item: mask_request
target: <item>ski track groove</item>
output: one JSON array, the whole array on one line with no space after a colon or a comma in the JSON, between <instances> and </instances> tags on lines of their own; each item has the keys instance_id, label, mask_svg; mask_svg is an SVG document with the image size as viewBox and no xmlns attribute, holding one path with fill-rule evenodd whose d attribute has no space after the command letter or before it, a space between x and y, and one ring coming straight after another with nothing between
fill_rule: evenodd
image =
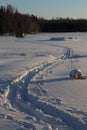
<instances>
[{"instance_id":1,"label":"ski track groove","mask_svg":"<svg viewBox=\"0 0 87 130\"><path fill-rule=\"evenodd\" d=\"M58 104L59 107L57 107L49 102L44 102L44 101L39 99L39 97L36 97L30 93L29 94L28 87L30 83L30 82L34 76L48 67L52 66L50 65L57 63L55 62L59 60L59 58L49 60L47 63L42 63L40 66L40 64L36 66L31 69L28 70L22 75L18 78L12 82L11 82L9 86L8 85L9 90L6 96L9 102L10 102L13 107L15 106L20 109L20 108L25 112L31 115L36 117L37 120L41 120L47 124L47 123L51 125L52 129L55 130L57 125L62 123L58 123L60 122L55 120L58 118L59 118L68 126L75 130L87 130L87 124L84 124L86 123L81 121L83 120L78 120L80 119L72 115L73 111L73 108L71 112L66 110L61 109L60 105ZM66 49L63 57L61 57L61 60L70 59L72 56L72 50L69 48L63 48ZM43 93L42 91L45 91L39 86L37 87L41 90L38 91L41 91ZM40 111L37 111L37 109L42 111L44 113L40 113ZM61 105L63 108L63 106L65 107L62 103ZM49 116L47 117L46 115L50 115L50 118ZM24 101L26 103L23 105ZM30 103L30 105L27 104ZM31 126L32 128L34 127L32 126ZM46 94L45 96L47 96ZM75 114L77 114L76 112Z\"/></svg>"}]
</instances>

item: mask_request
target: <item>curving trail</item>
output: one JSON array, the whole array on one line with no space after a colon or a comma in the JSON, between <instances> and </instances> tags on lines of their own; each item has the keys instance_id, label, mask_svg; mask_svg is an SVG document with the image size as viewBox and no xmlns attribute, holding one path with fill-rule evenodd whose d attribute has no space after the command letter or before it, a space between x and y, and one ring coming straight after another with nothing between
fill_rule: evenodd
<instances>
[{"instance_id":1,"label":"curving trail","mask_svg":"<svg viewBox=\"0 0 87 130\"><path fill-rule=\"evenodd\" d=\"M43 129L52 130L58 130L56 129L65 130L87 130L87 122L86 122L82 120L83 116L87 116L85 113L78 110L73 109L75 108L70 108L64 104L62 102L60 99L56 99L55 97L50 97L50 96L47 91L42 88L41 84L45 82L50 82L53 80L51 79L49 80L44 80L43 78L40 80L36 80L34 79L38 79L39 75L40 72L42 77L45 76L43 75L49 73L49 71L55 64L55 66L65 61L63 60L69 59L69 61L73 54L73 53L72 49L68 48L64 48L64 50L63 55L59 58L51 56L48 59L48 61L44 62L26 70L25 71L22 75L11 82L8 87L8 91L6 91L5 96L7 98L7 102L9 102L10 103L12 107L16 107L17 109L21 111L21 110L27 114L30 115L35 118L38 122L43 122L41 123L47 127ZM25 121L24 125L28 126L32 128L33 130L38 128L36 128L36 127L28 123L28 125ZM54 81L58 79L54 79L53 78ZM67 80L69 80L68 77Z\"/></svg>"}]
</instances>

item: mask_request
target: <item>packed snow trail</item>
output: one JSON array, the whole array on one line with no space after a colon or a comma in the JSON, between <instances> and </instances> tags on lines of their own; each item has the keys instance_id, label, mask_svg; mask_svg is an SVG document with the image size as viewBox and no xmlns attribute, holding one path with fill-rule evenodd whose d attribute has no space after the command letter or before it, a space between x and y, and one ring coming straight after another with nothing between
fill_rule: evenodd
<instances>
[{"instance_id":1,"label":"packed snow trail","mask_svg":"<svg viewBox=\"0 0 87 130\"><path fill-rule=\"evenodd\" d=\"M87 43L86 45L87 38L87 34L79 34L77 39L76 36L78 34L71 34L73 33L67 34L54 34L43 34L29 35L22 38L9 37L9 36L0 37L0 128L6 130L46 130L87 130L87 103L86 99L87 99L86 93L87 87L87 81L75 80L70 79L69 76L70 69L73 67L78 68L75 66L81 66L86 74L86 70L87 60L86 62L87 54ZM71 66L71 60L73 65ZM74 51L75 54L73 54L73 49ZM77 59L77 64L76 62Z\"/></svg>"},{"instance_id":2,"label":"packed snow trail","mask_svg":"<svg viewBox=\"0 0 87 130\"><path fill-rule=\"evenodd\" d=\"M13 98L17 96L16 95L18 89L23 92L25 93L22 93L22 99L25 101L25 97L27 96L23 96L23 95L27 95L28 93L27 94L27 89L28 85L33 77L38 73L44 69L49 66L57 60L58 59L53 57L53 60L51 56L51 60L50 60L46 63L44 63L37 65L30 69L25 71L24 74L17 78L18 79L13 80L9 86L10 91L7 96L8 98L8 100L9 98L13 105L15 99Z\"/></svg>"},{"instance_id":3,"label":"packed snow trail","mask_svg":"<svg viewBox=\"0 0 87 130\"><path fill-rule=\"evenodd\" d=\"M49 62L44 63L46 62L37 65L28 70L25 71L24 74L12 81L10 85L8 86L8 90L10 87L10 91L9 94L6 94L9 98L11 102L12 101L13 103L14 98L16 95L16 90L17 88L15 87L19 87L20 90L20 88L24 90L21 91L25 91L24 92L27 96L27 87L30 82L35 76L37 74L41 71L42 71L53 64L54 64L58 61L59 63L60 59L52 56L51 55L50 60L47 61ZM66 54L64 54L64 59L72 57L71 56L71 52L69 48L68 48L66 52ZM13 96L13 100L11 99L10 98L12 98ZM23 99L24 101L24 98Z\"/></svg>"},{"instance_id":4,"label":"packed snow trail","mask_svg":"<svg viewBox=\"0 0 87 130\"><path fill-rule=\"evenodd\" d=\"M77 129L81 130L85 130L87 129L87 125L86 122L79 118L78 113L80 114L80 112L79 111L73 114L73 107L71 111L69 111L69 107L66 106L59 101L58 103L54 104L50 102L48 102L48 98L50 101L50 97L46 91L39 86L40 85L36 83L35 85L33 84L36 88L36 84L38 87L38 91L40 92L41 96L34 96L31 92L29 88L30 85L32 89L32 87L31 80L36 76L34 75L38 75L39 72L41 72L47 68L50 67L57 62L59 63L60 61L60 59L58 58L51 57L51 58L48 62L40 64L37 65L28 70L24 71L26 72L18 78L13 81L8 87L8 90L6 94L5 93L5 98L6 96L9 102L10 100L10 102L13 107L17 107L19 110L23 110L26 113L30 115L35 117L38 121L42 120L44 123L49 124L52 129L52 130L56 130L57 128L61 128L62 126L63 125L67 127L67 129L73 130L77 130ZM62 60L66 60L64 59L69 58L71 57L71 52L69 48L67 48L66 53L65 52L64 57L61 57L61 61ZM82 118L83 116L83 114L85 113L81 113Z\"/></svg>"}]
</instances>

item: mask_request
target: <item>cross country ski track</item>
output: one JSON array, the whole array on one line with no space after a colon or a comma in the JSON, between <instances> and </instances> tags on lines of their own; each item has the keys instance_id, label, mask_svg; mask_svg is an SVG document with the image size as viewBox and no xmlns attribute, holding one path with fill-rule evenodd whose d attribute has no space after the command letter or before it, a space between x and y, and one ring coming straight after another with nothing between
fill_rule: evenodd
<instances>
[{"instance_id":1,"label":"cross country ski track","mask_svg":"<svg viewBox=\"0 0 87 130\"><path fill-rule=\"evenodd\" d=\"M51 97L46 90L42 87L42 83L47 82L57 81L57 79L43 79L43 76L47 74L50 74L51 68L54 66L56 66L63 63L66 59L70 60L72 58L73 52L71 48L68 48L60 46L61 47L63 48L63 55L60 57L56 57L50 56L47 62L39 63L31 68L27 69L22 75L17 78L9 83L5 93L4 96L6 100L6 102L4 103L11 104L12 107L16 108L20 111L22 111L29 115L30 115L35 118L35 120L45 125L44 129L51 130L78 130L87 130L87 124L86 120L82 120L83 117L87 116L87 113L81 111L74 108L69 108L69 106L67 106L60 100L62 99L56 99L55 97ZM24 122L19 122L21 123L26 126L24 127L27 129L31 128L31 129L35 130L37 129L35 125ZM39 77L39 73L41 73L42 78L40 80ZM70 80L68 77L64 80ZM33 91L37 93L34 94L32 93ZM60 80L62 80L61 78Z\"/></svg>"}]
</instances>

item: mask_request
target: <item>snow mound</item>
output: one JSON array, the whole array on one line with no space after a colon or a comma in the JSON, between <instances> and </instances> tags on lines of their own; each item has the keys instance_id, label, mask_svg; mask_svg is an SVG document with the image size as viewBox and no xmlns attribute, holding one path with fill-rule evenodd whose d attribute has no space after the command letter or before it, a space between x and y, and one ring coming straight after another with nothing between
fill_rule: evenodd
<instances>
[{"instance_id":1,"label":"snow mound","mask_svg":"<svg viewBox=\"0 0 87 130\"><path fill-rule=\"evenodd\" d=\"M79 38L75 37L71 37L73 36L67 38L70 40L77 40Z\"/></svg>"},{"instance_id":2,"label":"snow mound","mask_svg":"<svg viewBox=\"0 0 87 130\"><path fill-rule=\"evenodd\" d=\"M70 73L70 77L76 79L83 79L83 77L84 79L83 74L80 69L73 69Z\"/></svg>"}]
</instances>

